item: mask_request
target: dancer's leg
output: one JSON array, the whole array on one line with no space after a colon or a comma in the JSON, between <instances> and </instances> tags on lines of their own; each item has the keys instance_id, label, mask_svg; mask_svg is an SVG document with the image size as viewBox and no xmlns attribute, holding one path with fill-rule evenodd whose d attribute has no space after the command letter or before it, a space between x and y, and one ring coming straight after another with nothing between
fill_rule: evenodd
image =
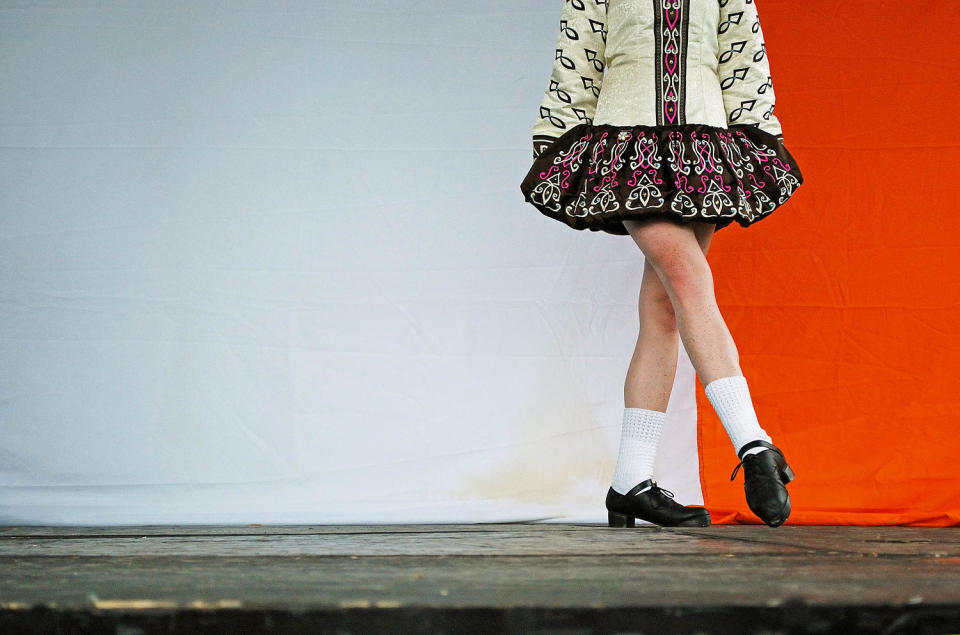
<instances>
[{"instance_id":1,"label":"dancer's leg","mask_svg":"<svg viewBox=\"0 0 960 635\"><path fill-rule=\"evenodd\" d=\"M679 345L679 337L673 307L670 299L651 263L648 259L644 264L638 302L639 320L638 337L624 383L624 407L643 408L662 412L666 411L676 371Z\"/></svg>"},{"instance_id":2,"label":"dancer's leg","mask_svg":"<svg viewBox=\"0 0 960 635\"><path fill-rule=\"evenodd\" d=\"M656 272L673 307L677 329L692 363L702 383L706 385L715 379L741 374L738 351L721 315L715 299L712 273L704 252L701 248L692 224L680 224L667 220L653 218L642 221L624 221L625 226L643 253L647 262Z\"/></svg>"},{"instance_id":3,"label":"dancer's leg","mask_svg":"<svg viewBox=\"0 0 960 635\"><path fill-rule=\"evenodd\" d=\"M636 484L653 476L653 466L676 371L679 337L671 300L649 259L644 266L638 303L639 317L639 335L624 384L624 397L625 405L618 456L612 488L623 495ZM711 223L696 223L695 233L703 253L707 252L715 226Z\"/></svg>"},{"instance_id":4,"label":"dancer's leg","mask_svg":"<svg viewBox=\"0 0 960 635\"><path fill-rule=\"evenodd\" d=\"M638 337L624 383L624 401L626 407L644 408L662 412L666 411L675 377L678 354L679 338L674 310L668 293L650 261L646 260L644 265L638 302L639 320ZM694 222L692 226L702 253L706 256L715 228L714 223Z\"/></svg>"},{"instance_id":5,"label":"dancer's leg","mask_svg":"<svg viewBox=\"0 0 960 635\"><path fill-rule=\"evenodd\" d=\"M718 414L736 450L749 441L759 439L771 441L770 437L759 425L739 363L739 355L732 337L721 315L715 299L712 272L701 244L700 224L678 224L667 220L650 219L642 221L625 221L624 225L644 254L646 261L656 273L672 306L676 328L707 395ZM639 387L631 397L667 410L663 388L668 373L671 387L675 370L675 353L673 362L667 363L667 370L650 369L652 364L664 364L668 344L662 343L649 352L639 351L639 373L653 373L650 380L632 379ZM655 338L655 328L663 334L665 319L661 299L653 288L648 306L648 312L658 317L647 320L656 327L649 328L649 338ZM747 452L761 452L764 448L755 448Z\"/></svg>"}]
</instances>

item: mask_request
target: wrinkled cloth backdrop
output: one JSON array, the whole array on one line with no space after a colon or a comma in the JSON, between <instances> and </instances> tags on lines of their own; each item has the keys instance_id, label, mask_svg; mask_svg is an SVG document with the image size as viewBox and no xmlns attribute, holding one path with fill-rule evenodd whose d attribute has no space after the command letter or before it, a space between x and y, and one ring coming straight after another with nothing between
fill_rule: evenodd
<instances>
[{"instance_id":1,"label":"wrinkled cloth backdrop","mask_svg":"<svg viewBox=\"0 0 960 635\"><path fill-rule=\"evenodd\" d=\"M0 522L6 524L283 523L546 521L605 522L603 496L613 474L622 414L622 381L635 342L642 255L629 237L575 232L524 204L517 186L530 163L529 133L549 76L561 2L497 0L478 2L170 2L0 2L0 277ZM958 405L953 372L960 348L955 128L937 124L956 102L956 2L941 0L907 11L898 3L764 0L762 11L781 120L807 182L792 200L755 228L726 228L710 248L718 299L737 343L760 419L795 468L792 523L956 523L960 510L953 458ZM727 481L737 459L682 349L657 471L660 483L686 504L707 503L716 522L757 522L743 502L742 479Z\"/></svg>"}]
</instances>

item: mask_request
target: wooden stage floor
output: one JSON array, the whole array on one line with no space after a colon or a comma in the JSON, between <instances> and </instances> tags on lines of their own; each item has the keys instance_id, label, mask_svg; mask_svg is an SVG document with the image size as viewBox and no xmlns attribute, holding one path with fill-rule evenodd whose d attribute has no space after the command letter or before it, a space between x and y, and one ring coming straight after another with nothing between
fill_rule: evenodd
<instances>
[{"instance_id":1,"label":"wooden stage floor","mask_svg":"<svg viewBox=\"0 0 960 635\"><path fill-rule=\"evenodd\" d=\"M701 528L611 528L599 525L512 523L451 525L42 527L0 527L0 633L39 632L183 633L210 632L390 632L445 633L485 632L786 633L960 633L960 532L956 528L724 525Z\"/></svg>"}]
</instances>

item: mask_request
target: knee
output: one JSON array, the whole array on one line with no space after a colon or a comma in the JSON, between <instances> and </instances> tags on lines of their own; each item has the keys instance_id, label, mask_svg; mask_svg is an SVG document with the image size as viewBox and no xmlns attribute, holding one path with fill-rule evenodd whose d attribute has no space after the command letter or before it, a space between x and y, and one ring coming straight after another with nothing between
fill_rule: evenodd
<instances>
[{"instance_id":1,"label":"knee","mask_svg":"<svg viewBox=\"0 0 960 635\"><path fill-rule=\"evenodd\" d=\"M659 334L669 334L677 331L676 316L672 302L666 293L641 293L640 312L640 319L641 329L652 329Z\"/></svg>"},{"instance_id":2,"label":"knee","mask_svg":"<svg viewBox=\"0 0 960 635\"><path fill-rule=\"evenodd\" d=\"M703 257L690 256L679 252L663 258L657 263L664 285L675 302L682 304L700 299L713 293L713 279L709 266Z\"/></svg>"}]
</instances>

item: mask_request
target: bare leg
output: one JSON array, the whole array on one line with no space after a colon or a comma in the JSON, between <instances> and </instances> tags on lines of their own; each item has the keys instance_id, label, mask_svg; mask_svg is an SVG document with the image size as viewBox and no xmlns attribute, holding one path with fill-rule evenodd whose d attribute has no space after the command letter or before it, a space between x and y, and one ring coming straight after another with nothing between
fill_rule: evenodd
<instances>
[{"instance_id":1,"label":"bare leg","mask_svg":"<svg viewBox=\"0 0 960 635\"><path fill-rule=\"evenodd\" d=\"M674 310L669 295L649 259L645 259L644 268L638 304L640 325L637 343L628 369L624 387L625 407L641 407L662 412L666 411L675 377L678 354L678 332ZM705 222L691 223L703 255L707 254L715 228L714 224Z\"/></svg>"},{"instance_id":2,"label":"bare leg","mask_svg":"<svg viewBox=\"0 0 960 635\"><path fill-rule=\"evenodd\" d=\"M708 241L697 223L681 225L667 220L649 219L640 222L624 221L624 225L644 254L646 262L640 297L641 332L625 385L625 400L636 407L665 412L676 366L676 338L669 327L670 321L662 296L666 294L672 307L676 327L704 388L719 378L713 396L706 391L744 465L746 499L750 509L768 525L776 527L783 523L790 514L790 498L784 486L794 477L782 454L759 424L740 367L737 349L716 304L712 273L706 259ZM628 426L626 409L615 481L623 490L625 480L629 481L631 449L642 445L642 436L653 428L640 428L639 436ZM742 450L751 440L762 441L763 445ZM619 490L611 488L607 508L611 510L611 500ZM663 414L640 413L650 417L666 418ZM611 511L610 524L614 524L618 517ZM662 288L656 287L655 278L662 282ZM648 264L656 275L649 275Z\"/></svg>"},{"instance_id":3,"label":"bare leg","mask_svg":"<svg viewBox=\"0 0 960 635\"><path fill-rule=\"evenodd\" d=\"M625 408L644 408L662 412L666 412L675 376L678 351L678 333L673 309L668 295L648 259L644 265L638 304L639 308L639 334L627 373L624 386L624 396Z\"/></svg>"},{"instance_id":4,"label":"bare leg","mask_svg":"<svg viewBox=\"0 0 960 635\"><path fill-rule=\"evenodd\" d=\"M703 385L718 378L741 374L738 351L721 315L714 295L712 274L706 256L714 229L713 223L699 222L680 225L667 220L649 219L642 221L624 221L625 226L646 257L639 301L640 331L625 383L624 394L626 406L666 411L676 369L678 333Z\"/></svg>"}]
</instances>

